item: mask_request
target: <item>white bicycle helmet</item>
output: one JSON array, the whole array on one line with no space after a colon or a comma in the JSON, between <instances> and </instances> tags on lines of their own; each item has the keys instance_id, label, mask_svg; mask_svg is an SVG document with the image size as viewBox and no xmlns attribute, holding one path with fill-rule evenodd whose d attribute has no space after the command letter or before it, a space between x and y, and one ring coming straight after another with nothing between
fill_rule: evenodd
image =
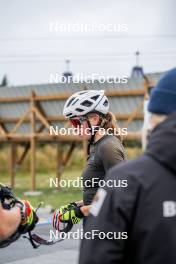
<instances>
[{"instance_id":1,"label":"white bicycle helmet","mask_svg":"<svg viewBox=\"0 0 176 264\"><path fill-rule=\"evenodd\" d=\"M67 118L73 118L77 116L83 116L91 112L98 112L102 114L107 114L109 109L109 104L108 99L105 95L103 90L87 90L85 91L80 91L74 94L70 97L68 99L65 104L63 111L63 115Z\"/></svg>"}]
</instances>

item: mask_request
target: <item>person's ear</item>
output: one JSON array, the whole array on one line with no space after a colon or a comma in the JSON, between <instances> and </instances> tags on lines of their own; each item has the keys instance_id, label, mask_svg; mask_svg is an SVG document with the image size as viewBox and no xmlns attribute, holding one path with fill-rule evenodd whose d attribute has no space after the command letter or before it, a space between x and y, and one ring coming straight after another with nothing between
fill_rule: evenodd
<instances>
[{"instance_id":1,"label":"person's ear","mask_svg":"<svg viewBox=\"0 0 176 264\"><path fill-rule=\"evenodd\" d=\"M100 117L99 115L95 115L94 117L94 121L96 124L97 125L99 123Z\"/></svg>"},{"instance_id":2,"label":"person's ear","mask_svg":"<svg viewBox=\"0 0 176 264\"><path fill-rule=\"evenodd\" d=\"M92 124L95 126L98 124L100 116L99 118L99 115L95 114L96 115L92 115L90 118L91 125Z\"/></svg>"}]
</instances>

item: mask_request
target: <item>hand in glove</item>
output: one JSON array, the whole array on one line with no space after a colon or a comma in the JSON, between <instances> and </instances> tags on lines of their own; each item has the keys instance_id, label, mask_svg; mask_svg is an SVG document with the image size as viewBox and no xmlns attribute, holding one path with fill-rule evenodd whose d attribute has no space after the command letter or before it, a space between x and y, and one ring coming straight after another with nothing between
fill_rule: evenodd
<instances>
[{"instance_id":1,"label":"hand in glove","mask_svg":"<svg viewBox=\"0 0 176 264\"><path fill-rule=\"evenodd\" d=\"M16 201L15 206L18 206L20 208L21 216L21 222L18 231L22 234L26 233L34 229L35 226L38 221L38 218L34 209L31 205L29 201L25 200L19 200L21 201Z\"/></svg>"},{"instance_id":2,"label":"hand in glove","mask_svg":"<svg viewBox=\"0 0 176 264\"><path fill-rule=\"evenodd\" d=\"M53 227L57 230L59 230L59 222L65 223L69 223L76 224L84 217L84 215L81 210L81 207L78 207L75 203L71 203L65 206L61 206L59 209L54 212L52 223L53 223Z\"/></svg>"}]
</instances>

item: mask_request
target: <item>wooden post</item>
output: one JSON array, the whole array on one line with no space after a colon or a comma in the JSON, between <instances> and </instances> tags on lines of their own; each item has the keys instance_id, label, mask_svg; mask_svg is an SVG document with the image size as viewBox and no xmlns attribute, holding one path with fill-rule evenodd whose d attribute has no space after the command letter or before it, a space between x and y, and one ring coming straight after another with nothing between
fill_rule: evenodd
<instances>
[{"instance_id":1,"label":"wooden post","mask_svg":"<svg viewBox=\"0 0 176 264\"><path fill-rule=\"evenodd\" d=\"M63 165L66 166L69 160L76 145L76 143L74 142L72 142L68 151L66 155L63 160Z\"/></svg>"},{"instance_id":2,"label":"wooden post","mask_svg":"<svg viewBox=\"0 0 176 264\"><path fill-rule=\"evenodd\" d=\"M10 184L11 188L14 188L15 186L15 179L16 165L17 149L17 145L15 143L11 143L10 150L10 167L9 165L10 171Z\"/></svg>"},{"instance_id":3,"label":"wooden post","mask_svg":"<svg viewBox=\"0 0 176 264\"><path fill-rule=\"evenodd\" d=\"M36 121L34 108L35 104L35 99L34 101L35 94L33 91L32 93L30 102L31 106L31 138L30 142L31 148L31 180L31 191L35 191L36 189L36 137L35 139L36 126L35 121Z\"/></svg>"},{"instance_id":4,"label":"wooden post","mask_svg":"<svg viewBox=\"0 0 176 264\"><path fill-rule=\"evenodd\" d=\"M61 176L63 169L63 144L59 143L57 146L57 167L56 176L58 184L58 190L60 187L59 183L60 183Z\"/></svg>"},{"instance_id":5,"label":"wooden post","mask_svg":"<svg viewBox=\"0 0 176 264\"><path fill-rule=\"evenodd\" d=\"M144 80L144 92L145 90L144 96L144 100L148 100L149 98L149 82L146 80Z\"/></svg>"},{"instance_id":6,"label":"wooden post","mask_svg":"<svg viewBox=\"0 0 176 264\"><path fill-rule=\"evenodd\" d=\"M36 142L35 137L31 137L31 191L35 191L36 189Z\"/></svg>"}]
</instances>

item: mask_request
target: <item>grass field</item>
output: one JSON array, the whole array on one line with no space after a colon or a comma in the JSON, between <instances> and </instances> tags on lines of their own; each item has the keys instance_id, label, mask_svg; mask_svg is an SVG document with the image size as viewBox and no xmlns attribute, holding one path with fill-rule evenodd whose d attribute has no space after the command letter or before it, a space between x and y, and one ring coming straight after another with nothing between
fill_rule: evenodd
<instances>
[{"instance_id":1,"label":"grass field","mask_svg":"<svg viewBox=\"0 0 176 264\"><path fill-rule=\"evenodd\" d=\"M25 191L29 191L30 181L30 174L26 172L27 173L18 173L16 179L14 192L17 196L18 197L25 199L29 199L35 208L42 200L43 204L44 202L43 207L50 205L54 208L56 208L60 206L61 205L66 204L72 201L81 200L82 198L82 189L80 188L76 188L72 187L68 188L58 188L54 186L53 185L50 189L50 178L54 178L52 179L55 180L55 174L45 173L47 174L41 173L37 173L36 182L37 187L37 191L41 191L42 193L41 195L37 196L25 195ZM64 179L68 180L69 179L73 180L80 176L81 171L73 170L67 170L62 174L62 179ZM5 174L4 173L2 177L1 175L1 182L7 184L8 184L8 180L9 176Z\"/></svg>"},{"instance_id":2,"label":"grass field","mask_svg":"<svg viewBox=\"0 0 176 264\"><path fill-rule=\"evenodd\" d=\"M15 183L15 188L14 192L18 197L30 200L34 207L37 207L40 201L44 202L44 207L50 205L54 208L57 208L61 205L66 204L71 201L82 200L82 191L81 187L77 188L72 187L68 188L60 188L59 190L55 187L50 188L50 178L53 178L55 180L56 175L55 170L56 163L55 162L56 157L55 154L55 149L51 146L47 146L40 148L37 152L37 174L36 181L37 191L41 191L43 193L38 196L27 196L23 193L30 190L30 158L26 157L23 165L17 173ZM74 180L80 177L83 167L83 159L82 150L76 149L70 160L62 175L62 179L67 180ZM9 148L0 148L0 182L4 183L8 185L9 183L8 166ZM139 156L141 153L141 149L137 147L132 148L126 148L128 159L132 159ZM18 152L22 151L20 148Z\"/></svg>"}]
</instances>

